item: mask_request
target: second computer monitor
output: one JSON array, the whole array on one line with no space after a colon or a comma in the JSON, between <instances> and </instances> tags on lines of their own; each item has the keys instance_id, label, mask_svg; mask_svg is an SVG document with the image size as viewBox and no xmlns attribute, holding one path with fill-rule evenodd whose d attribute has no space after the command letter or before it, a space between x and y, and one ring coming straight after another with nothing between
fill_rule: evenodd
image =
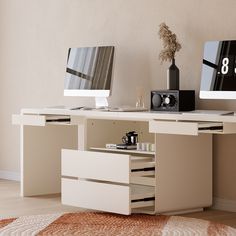
<instances>
[{"instance_id":1,"label":"second computer monitor","mask_svg":"<svg viewBox=\"0 0 236 236\"><path fill-rule=\"evenodd\" d=\"M112 84L112 75L114 54L115 46L100 46L96 47L89 47L71 48L68 50L68 54L66 71L66 75L64 81L64 96L80 96L93 97L97 98L96 101L96 106L107 106L105 99L107 97L111 94ZM101 104L103 100L106 104Z\"/></svg>"}]
</instances>

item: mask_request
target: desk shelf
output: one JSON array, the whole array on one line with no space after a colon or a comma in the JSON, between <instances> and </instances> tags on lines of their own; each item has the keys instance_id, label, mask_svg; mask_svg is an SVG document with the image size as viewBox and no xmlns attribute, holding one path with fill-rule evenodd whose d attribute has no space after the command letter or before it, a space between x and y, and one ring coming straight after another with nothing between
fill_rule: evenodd
<instances>
[{"instance_id":1,"label":"desk shelf","mask_svg":"<svg viewBox=\"0 0 236 236\"><path fill-rule=\"evenodd\" d=\"M107 152L123 153L137 154L144 155L146 155L155 156L155 152L147 151L131 150L124 150L120 149L104 148L94 147L90 147L90 150L93 150Z\"/></svg>"}]
</instances>

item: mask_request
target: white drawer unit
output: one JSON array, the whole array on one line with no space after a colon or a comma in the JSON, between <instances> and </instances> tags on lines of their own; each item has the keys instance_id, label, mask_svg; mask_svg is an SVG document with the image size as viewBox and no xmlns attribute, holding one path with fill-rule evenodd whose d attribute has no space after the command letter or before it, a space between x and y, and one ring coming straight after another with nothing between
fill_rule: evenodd
<instances>
[{"instance_id":1,"label":"white drawer unit","mask_svg":"<svg viewBox=\"0 0 236 236\"><path fill-rule=\"evenodd\" d=\"M167 121L157 120L153 120L149 122L149 131L153 133L165 134L169 134L190 135L197 135L200 133L214 133L218 134L235 133L236 129L236 123L213 122L208 122L186 121Z\"/></svg>"},{"instance_id":2,"label":"white drawer unit","mask_svg":"<svg viewBox=\"0 0 236 236\"><path fill-rule=\"evenodd\" d=\"M155 201L155 163L152 157L145 157L133 156L129 154L119 153L114 153L94 151L86 151L63 149L61 159L62 181L62 203L68 205L122 214L131 214L133 210L140 211L147 207L151 207L153 212Z\"/></svg>"},{"instance_id":3,"label":"white drawer unit","mask_svg":"<svg viewBox=\"0 0 236 236\"><path fill-rule=\"evenodd\" d=\"M63 149L61 157L62 175L65 176L83 178L95 180L109 181L114 182L127 184L132 183L136 183L148 185L155 186L155 178L153 177L155 173L155 162L150 158L132 157L132 155L124 154L87 151L73 150Z\"/></svg>"},{"instance_id":4,"label":"white drawer unit","mask_svg":"<svg viewBox=\"0 0 236 236\"><path fill-rule=\"evenodd\" d=\"M132 209L138 210L138 208L149 207L154 206L155 198L155 191L154 187L139 185L132 185L128 186L109 183L96 182L81 180L74 179L62 178L62 203L68 205L97 210L116 213L128 215L132 213Z\"/></svg>"},{"instance_id":5,"label":"white drawer unit","mask_svg":"<svg viewBox=\"0 0 236 236\"><path fill-rule=\"evenodd\" d=\"M66 115L44 115L26 114L16 114L12 116L12 124L19 125L41 126L46 126L44 125L49 124L66 125L71 123L71 119L70 116Z\"/></svg>"}]
</instances>

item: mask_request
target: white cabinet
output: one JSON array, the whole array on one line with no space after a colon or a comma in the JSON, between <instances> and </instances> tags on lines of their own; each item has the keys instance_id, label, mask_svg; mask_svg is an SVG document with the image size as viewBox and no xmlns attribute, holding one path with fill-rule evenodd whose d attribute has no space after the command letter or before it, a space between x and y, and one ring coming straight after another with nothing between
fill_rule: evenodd
<instances>
[{"instance_id":1,"label":"white cabinet","mask_svg":"<svg viewBox=\"0 0 236 236\"><path fill-rule=\"evenodd\" d=\"M70 150L62 149L62 156L62 201L63 204L98 210L123 214L131 214L133 209L140 208L141 212L143 207L152 207L154 210L155 200L155 163L152 156L148 157L134 156L127 154L91 151Z\"/></svg>"}]
</instances>

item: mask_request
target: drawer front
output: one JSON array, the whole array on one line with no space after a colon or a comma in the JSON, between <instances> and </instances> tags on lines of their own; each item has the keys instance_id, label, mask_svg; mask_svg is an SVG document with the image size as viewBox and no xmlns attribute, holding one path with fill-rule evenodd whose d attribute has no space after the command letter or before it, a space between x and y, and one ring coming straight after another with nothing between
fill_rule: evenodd
<instances>
[{"instance_id":1,"label":"drawer front","mask_svg":"<svg viewBox=\"0 0 236 236\"><path fill-rule=\"evenodd\" d=\"M62 178L62 204L97 210L105 211L127 215L131 213L130 206L130 190L129 186L124 186L93 182L87 181L70 179Z\"/></svg>"},{"instance_id":2,"label":"drawer front","mask_svg":"<svg viewBox=\"0 0 236 236\"><path fill-rule=\"evenodd\" d=\"M62 178L62 204L74 206L91 209L122 214L129 215L134 210L140 209L140 211L145 207L153 207L155 203L154 196L155 198L155 191L154 187L144 186L140 185L122 186L123 185L94 182L83 180L70 179L66 178Z\"/></svg>"},{"instance_id":3,"label":"drawer front","mask_svg":"<svg viewBox=\"0 0 236 236\"><path fill-rule=\"evenodd\" d=\"M45 126L46 124L57 125L66 125L71 124L71 120L70 116L62 115L42 115L23 114L19 115L13 115L12 118L12 122L13 124L22 125L41 126Z\"/></svg>"},{"instance_id":4,"label":"drawer front","mask_svg":"<svg viewBox=\"0 0 236 236\"><path fill-rule=\"evenodd\" d=\"M149 132L163 134L168 134L189 135L197 135L200 133L223 133L223 123L219 122L194 122L170 121L156 121L154 120L149 122Z\"/></svg>"},{"instance_id":5,"label":"drawer front","mask_svg":"<svg viewBox=\"0 0 236 236\"><path fill-rule=\"evenodd\" d=\"M62 176L68 176L82 178L92 179L97 180L110 181L124 183L130 183L130 155L120 154L108 153L85 151L73 150L63 149L62 152L61 158Z\"/></svg>"},{"instance_id":6,"label":"drawer front","mask_svg":"<svg viewBox=\"0 0 236 236\"><path fill-rule=\"evenodd\" d=\"M24 125L41 126L45 126L46 122L46 116L36 115L12 115L12 124L20 125Z\"/></svg>"},{"instance_id":7,"label":"drawer front","mask_svg":"<svg viewBox=\"0 0 236 236\"><path fill-rule=\"evenodd\" d=\"M171 134L190 135L198 135L198 123L188 122L184 122L166 121L150 121L149 124L149 132L154 133L167 134Z\"/></svg>"}]
</instances>

